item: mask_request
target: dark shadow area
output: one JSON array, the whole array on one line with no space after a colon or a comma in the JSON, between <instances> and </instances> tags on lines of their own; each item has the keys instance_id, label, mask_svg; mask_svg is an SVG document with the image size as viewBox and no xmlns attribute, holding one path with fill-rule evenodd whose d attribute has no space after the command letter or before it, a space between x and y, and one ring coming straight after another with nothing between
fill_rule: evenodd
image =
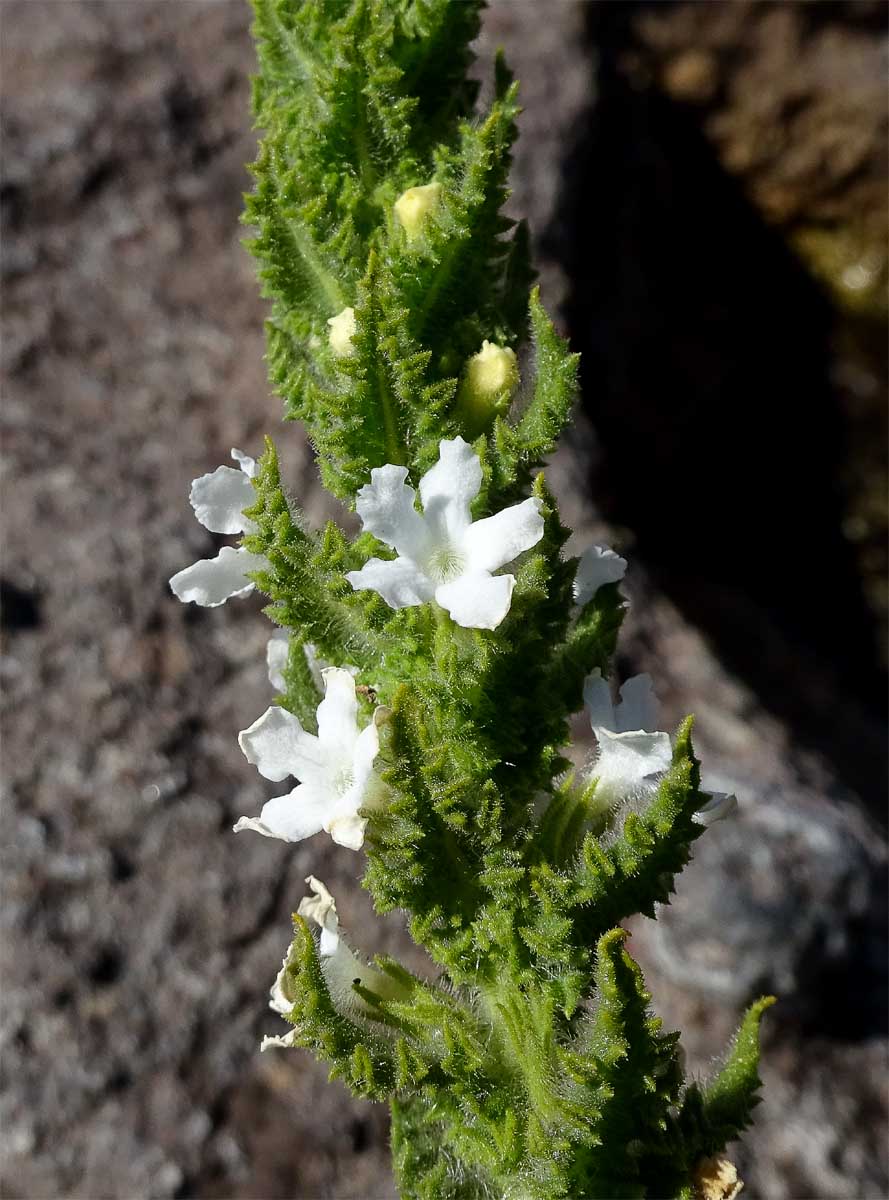
<instances>
[{"instance_id":1,"label":"dark shadow area","mask_svg":"<svg viewBox=\"0 0 889 1200\"><path fill-rule=\"evenodd\" d=\"M11 632L38 629L42 622L40 598L36 591L25 589L4 578L0 583L0 628Z\"/></svg>"},{"instance_id":2,"label":"dark shadow area","mask_svg":"<svg viewBox=\"0 0 889 1200\"><path fill-rule=\"evenodd\" d=\"M822 752L880 820L885 820L885 676L879 666L875 621L865 603L855 560L842 531L841 471L848 429L830 378L834 312L828 299L776 230L766 226L736 180L725 172L692 111L668 98L632 60L632 21L638 5L607 3L588 6L588 30L596 61L595 103L573 159L566 164L565 200L554 232L573 286L568 320L572 342L582 353L584 402L600 439L602 465L590 485L606 518L636 534L635 554L647 563L658 584L712 640L720 656L790 728L796 741Z\"/></svg>"}]
</instances>

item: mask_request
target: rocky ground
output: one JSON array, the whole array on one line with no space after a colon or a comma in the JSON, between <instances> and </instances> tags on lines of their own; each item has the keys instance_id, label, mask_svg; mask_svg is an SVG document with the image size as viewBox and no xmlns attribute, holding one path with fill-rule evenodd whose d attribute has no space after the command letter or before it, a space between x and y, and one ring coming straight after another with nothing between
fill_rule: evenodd
<instances>
[{"instance_id":1,"label":"rocky ground","mask_svg":"<svg viewBox=\"0 0 889 1200\"><path fill-rule=\"evenodd\" d=\"M354 1102L306 1055L256 1052L261 1035L279 1024L263 1007L309 869L329 882L357 944L402 953L406 937L396 921L379 922L353 881L353 858L326 842L293 848L229 834L233 818L259 808L267 790L238 752L235 736L268 702L263 654L268 628L253 600L210 611L179 606L166 588L168 575L212 549L186 504L189 480L275 429L294 492L314 522L329 511L298 428L282 428L263 373L262 306L237 224L254 144L247 112L251 49L241 1L8 0L3 9L4 406L2 1066L3 1196L23 1198L391 1197L385 1110ZM633 552L632 611L620 667L653 670L670 722L694 709L709 780L742 796L742 817L709 833L662 921L634 926L633 947L646 966L658 1010L684 1032L692 1071L705 1072L750 996L775 989L783 1000L768 1022L761 1119L737 1155L751 1195L773 1200L886 1196L886 853L880 826L885 776L878 631L885 600L880 412L886 385L878 281L885 270L884 12L877 4L587 4L495 3L487 17L481 54L503 42L522 80L526 109L513 204L536 229L544 292L587 354L585 409L551 477L581 535L612 535Z\"/></svg>"}]
</instances>

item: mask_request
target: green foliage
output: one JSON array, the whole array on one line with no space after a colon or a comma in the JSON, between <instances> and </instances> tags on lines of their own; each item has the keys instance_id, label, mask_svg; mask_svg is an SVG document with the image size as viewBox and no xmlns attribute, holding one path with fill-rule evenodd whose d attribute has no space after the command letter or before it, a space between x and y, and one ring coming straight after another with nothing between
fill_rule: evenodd
<instances>
[{"instance_id":1,"label":"green foliage","mask_svg":"<svg viewBox=\"0 0 889 1200\"><path fill-rule=\"evenodd\" d=\"M267 614L291 635L281 703L313 731L319 696L305 648L331 663L357 667L365 722L375 713L382 743L377 763L386 801L368 813L366 886L378 910L402 909L440 976L425 984L391 960L376 960L387 985L380 993L356 980L344 995L300 917L285 972L294 1044L310 1048L357 1094L391 1103L393 1159L402 1195L420 1199L691 1196L693 1168L744 1130L756 1099L757 1028L766 1000L751 1009L723 1068L708 1085L685 1084L676 1034L662 1032L619 923L666 902L703 826L694 819L703 802L689 719L675 735L672 765L657 785L613 808L597 797L595 777L568 775L569 717L581 708L584 679L597 668L608 678L625 606L618 584L603 585L581 609L572 600L576 561L563 557L567 533L540 468L566 425L577 390L577 364L531 288L527 232L502 216L518 109L516 86L498 58L489 110L475 117L476 85L466 78L481 5L474 0L254 0L259 69L253 107L263 135L246 212L269 310L268 358L272 383L312 440L325 487L350 506L376 466L403 464L413 487L438 458L440 440L472 432L484 479L472 516L480 520L531 494L539 499L544 535L510 567L516 582L508 615L494 630L461 628L434 602L395 611L373 591L354 591L346 574L393 552L367 533L351 540L334 524L312 532L287 493L272 442L261 460L245 546L267 564L252 577L269 600ZM519 351L523 383L510 411L493 416L481 431L462 428L457 396L466 363L486 339ZM394 206L404 190L440 184L417 231L400 222ZM330 344L328 322L352 308L356 327L347 347Z\"/></svg>"},{"instance_id":2,"label":"green foliage","mask_svg":"<svg viewBox=\"0 0 889 1200\"><path fill-rule=\"evenodd\" d=\"M746 1013L722 1067L704 1087L692 1083L687 1090L678 1118L678 1127L693 1159L710 1156L723 1148L725 1144L751 1124L753 1108L759 1103L760 1079L758 1075L759 1051L759 1028L762 1015L775 1001L775 997L763 997L753 1004Z\"/></svg>"},{"instance_id":3,"label":"green foliage","mask_svg":"<svg viewBox=\"0 0 889 1200\"><path fill-rule=\"evenodd\" d=\"M247 244L259 260L264 292L273 302L268 327L271 377L291 417L303 420L317 448L325 485L348 502L374 466L400 461L422 469L434 459L439 438L459 432L452 409L459 370L486 337L513 344L522 339L527 323L524 293L531 276L526 232L501 216L515 130L516 90L500 63L491 108L483 122L469 119L476 88L464 78L481 6L475 2L360 0L347 4L326 0L255 0L255 30L261 69L254 88L254 112L265 133L253 171L258 184L247 202L245 218L258 232ZM441 206L419 245L409 242L392 213L393 203L405 189L434 179L443 185ZM327 346L327 321L349 306L355 309L358 326L353 357L338 360Z\"/></svg>"}]
</instances>

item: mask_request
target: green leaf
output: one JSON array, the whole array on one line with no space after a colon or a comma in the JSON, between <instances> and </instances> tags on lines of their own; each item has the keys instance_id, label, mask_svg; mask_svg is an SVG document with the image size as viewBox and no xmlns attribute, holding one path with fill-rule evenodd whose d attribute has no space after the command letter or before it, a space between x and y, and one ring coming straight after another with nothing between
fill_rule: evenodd
<instances>
[{"instance_id":1,"label":"green leaf","mask_svg":"<svg viewBox=\"0 0 889 1200\"><path fill-rule=\"evenodd\" d=\"M539 291L536 287L531 293L529 310L534 348L534 386L527 407L515 423L498 417L490 442L487 458L491 479L489 486L490 504L506 503L521 492L533 470L553 449L557 439L568 420L577 392L578 355L570 353L564 340L559 337L539 300Z\"/></svg>"},{"instance_id":2,"label":"green leaf","mask_svg":"<svg viewBox=\"0 0 889 1200\"><path fill-rule=\"evenodd\" d=\"M643 1197L650 1194L642 1177L641 1153L660 1150L665 1177L673 1170L673 1150L665 1141L670 1110L677 1097L682 1078L676 1048L678 1035L661 1033L661 1020L651 1015L648 1007L651 997L645 988L640 969L623 947L629 933L622 929L613 929L599 939L596 952L596 1011L579 1032L575 1046L567 1054L578 1092L586 1097L595 1119L588 1146L577 1153L572 1173L572 1195L623 1197Z\"/></svg>"},{"instance_id":3,"label":"green leaf","mask_svg":"<svg viewBox=\"0 0 889 1200\"><path fill-rule=\"evenodd\" d=\"M758 1103L761 1084L758 1071L760 1053L759 1030L763 1013L776 1002L774 997L763 997L749 1007L734 1038L723 1065L710 1082L702 1087L694 1083L688 1088L678 1118L678 1126L688 1145L689 1166L693 1167L697 1161L722 1151L728 1143L738 1137L752 1122L752 1111Z\"/></svg>"},{"instance_id":4,"label":"green leaf","mask_svg":"<svg viewBox=\"0 0 889 1200\"><path fill-rule=\"evenodd\" d=\"M396 1068L391 1046L382 1035L360 1027L355 1021L344 1015L334 1006L319 962L314 939L305 921L295 914L293 939L286 965L286 993L296 998L288 1019L295 1026L294 1044L312 1049L318 1057L331 1064L331 1078L342 1078L355 1093L374 1099L386 1099L394 1092Z\"/></svg>"},{"instance_id":5,"label":"green leaf","mask_svg":"<svg viewBox=\"0 0 889 1200\"><path fill-rule=\"evenodd\" d=\"M672 892L674 876L689 862L691 843L704 832L704 827L693 818L701 802L699 787L699 765L694 756L690 738L692 718L688 718L676 736L672 765L651 800L639 814L631 812L624 818L621 831L607 841L591 833L584 839L580 864L575 875L573 901L577 917L576 936L589 938L637 912L654 917L656 903L667 903Z\"/></svg>"}]
</instances>

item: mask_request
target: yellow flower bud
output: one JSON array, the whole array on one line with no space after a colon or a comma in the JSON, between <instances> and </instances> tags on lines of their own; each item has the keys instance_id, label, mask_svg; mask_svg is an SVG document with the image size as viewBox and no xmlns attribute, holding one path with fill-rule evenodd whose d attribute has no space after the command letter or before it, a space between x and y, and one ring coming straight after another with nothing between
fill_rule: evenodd
<instances>
[{"instance_id":1,"label":"yellow flower bud","mask_svg":"<svg viewBox=\"0 0 889 1200\"><path fill-rule=\"evenodd\" d=\"M464 423L464 432L471 438L487 429L495 416L507 408L512 394L519 381L519 375L516 356L512 348L500 346L485 340L480 351L469 359L459 393L458 404Z\"/></svg>"},{"instance_id":2,"label":"yellow flower bud","mask_svg":"<svg viewBox=\"0 0 889 1200\"><path fill-rule=\"evenodd\" d=\"M502 397L503 393L511 393L518 383L519 379L516 356L512 348L499 346L484 339L480 351L469 359L466 378L468 387L474 396L493 399Z\"/></svg>"},{"instance_id":3,"label":"yellow flower bud","mask_svg":"<svg viewBox=\"0 0 889 1200\"><path fill-rule=\"evenodd\" d=\"M409 243L415 242L422 236L428 218L439 206L442 190L441 183L434 182L428 185L412 187L406 190L395 203L394 208L395 213L404 230Z\"/></svg>"},{"instance_id":4,"label":"yellow flower bud","mask_svg":"<svg viewBox=\"0 0 889 1200\"><path fill-rule=\"evenodd\" d=\"M338 357L351 357L355 352L355 348L352 342L352 338L356 331L356 323L354 307L346 307L343 311L326 321L330 328L329 337L329 344L334 354Z\"/></svg>"}]
</instances>

